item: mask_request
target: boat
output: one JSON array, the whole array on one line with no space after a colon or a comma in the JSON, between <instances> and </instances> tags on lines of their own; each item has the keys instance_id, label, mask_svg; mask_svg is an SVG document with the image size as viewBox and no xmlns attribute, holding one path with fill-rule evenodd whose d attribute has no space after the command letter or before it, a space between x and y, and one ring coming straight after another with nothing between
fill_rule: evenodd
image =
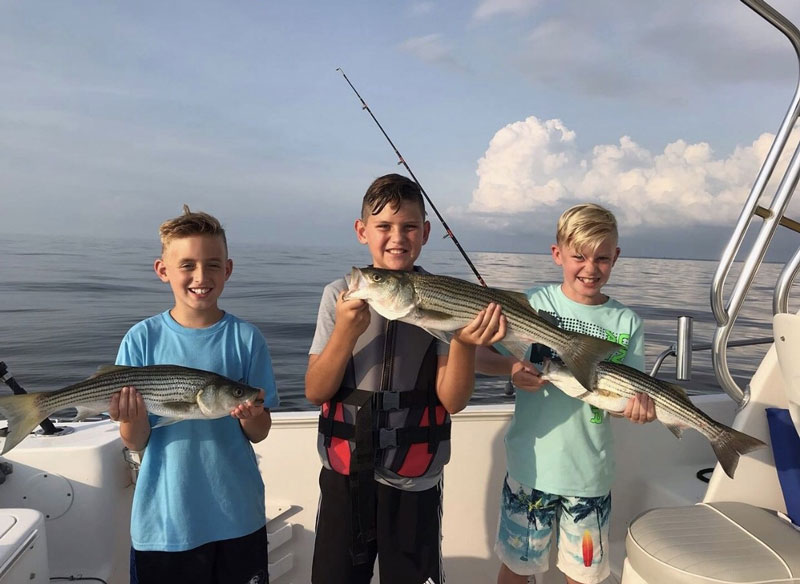
<instances>
[{"instance_id":1,"label":"boat","mask_svg":"<svg viewBox=\"0 0 800 584\"><path fill-rule=\"evenodd\" d=\"M607 584L738 582L800 583L800 528L786 519L787 507L771 447L742 456L734 480L725 475L704 437L687 431L680 441L659 425L640 426L614 419L617 470L609 545L612 572ZM130 509L139 461L122 447L116 423L102 417L82 422L58 422L57 432L36 431L0 459L0 584L64 582L128 583ZM680 317L675 343L662 352L650 373L656 375L665 359L674 357L679 381L691 376L691 357L694 351L710 350L720 393L691 396L693 403L715 419L772 444L765 411L769 408L788 409L800 429L800 315L788 311L788 293L800 267L800 245L775 283L773 306L775 338L748 340L730 339L736 318L776 230L785 227L800 232L800 225L784 216L800 174L800 149L796 151L768 208L758 204L800 113L800 84L714 273L710 306L718 326L710 343L694 342L690 318ZM448 583L473 584L495 581L499 563L493 552L505 460L503 440L514 407L507 405L471 405L452 419L452 457L444 476L443 556ZM302 584L310 581L320 463L316 448L317 412L275 412L269 438L254 446L266 487L271 583ZM727 348L755 342L772 343L745 388L739 387L727 368ZM800 59L800 31L764 0L740 0L788 38ZM748 229L759 218L764 219L735 281L727 282L735 259L742 253ZM551 569L537 584L564 582L551 559ZM726 284L732 291L727 302L723 294Z\"/></svg>"}]
</instances>

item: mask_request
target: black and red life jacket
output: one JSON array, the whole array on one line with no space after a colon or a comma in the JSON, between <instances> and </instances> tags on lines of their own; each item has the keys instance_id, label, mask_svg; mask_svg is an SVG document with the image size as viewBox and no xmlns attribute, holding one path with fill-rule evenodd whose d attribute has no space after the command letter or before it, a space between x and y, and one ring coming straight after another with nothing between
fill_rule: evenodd
<instances>
[{"instance_id":1,"label":"black and red life jacket","mask_svg":"<svg viewBox=\"0 0 800 584\"><path fill-rule=\"evenodd\" d=\"M436 395L436 381L438 360L436 339L419 327L397 321L388 321L371 309L370 325L358 339L346 369L340 389L334 397L323 405L319 421L318 450L324 466L340 474L350 476L354 524L357 537L354 543L354 559L358 564L359 551L367 541L374 539L374 509L372 496L376 474L389 483L402 483L403 479L438 475L450 458L450 417Z\"/></svg>"}]
</instances>

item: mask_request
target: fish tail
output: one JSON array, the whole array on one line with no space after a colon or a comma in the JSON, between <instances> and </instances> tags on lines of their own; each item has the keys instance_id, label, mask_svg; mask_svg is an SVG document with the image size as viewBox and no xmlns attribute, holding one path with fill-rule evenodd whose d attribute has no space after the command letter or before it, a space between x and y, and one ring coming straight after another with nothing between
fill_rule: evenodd
<instances>
[{"instance_id":1,"label":"fish tail","mask_svg":"<svg viewBox=\"0 0 800 584\"><path fill-rule=\"evenodd\" d=\"M724 425L720 424L721 428L716 437L710 440L713 450L725 473L732 479L736 470L740 456L758 448L764 447L767 445L760 440L742 432L738 431Z\"/></svg>"},{"instance_id":2,"label":"fish tail","mask_svg":"<svg viewBox=\"0 0 800 584\"><path fill-rule=\"evenodd\" d=\"M41 411L39 406L40 400L39 394L32 393L8 396L0 396L0 413L8 422L8 433L3 444L2 452L0 454L4 454L13 448L27 436L48 414Z\"/></svg>"},{"instance_id":3,"label":"fish tail","mask_svg":"<svg viewBox=\"0 0 800 584\"><path fill-rule=\"evenodd\" d=\"M563 351L559 351L559 356L567 367L583 387L589 391L594 391L595 367L597 363L603 361L611 354L620 349L620 345L607 340L578 333L573 333L568 347Z\"/></svg>"}]
</instances>

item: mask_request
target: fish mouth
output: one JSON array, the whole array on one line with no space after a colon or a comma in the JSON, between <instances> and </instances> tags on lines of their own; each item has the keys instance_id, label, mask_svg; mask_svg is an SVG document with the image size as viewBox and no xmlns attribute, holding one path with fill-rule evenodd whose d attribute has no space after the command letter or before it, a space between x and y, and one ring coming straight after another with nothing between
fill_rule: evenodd
<instances>
[{"instance_id":1,"label":"fish mouth","mask_svg":"<svg viewBox=\"0 0 800 584\"><path fill-rule=\"evenodd\" d=\"M364 279L361 271L358 267L353 266L351 270L349 286L343 297L344 301L350 299L353 293L359 290Z\"/></svg>"},{"instance_id":2,"label":"fish mouth","mask_svg":"<svg viewBox=\"0 0 800 584\"><path fill-rule=\"evenodd\" d=\"M256 399L252 401L252 404L256 406L263 406L264 404L264 399L260 398L256 398Z\"/></svg>"}]
</instances>

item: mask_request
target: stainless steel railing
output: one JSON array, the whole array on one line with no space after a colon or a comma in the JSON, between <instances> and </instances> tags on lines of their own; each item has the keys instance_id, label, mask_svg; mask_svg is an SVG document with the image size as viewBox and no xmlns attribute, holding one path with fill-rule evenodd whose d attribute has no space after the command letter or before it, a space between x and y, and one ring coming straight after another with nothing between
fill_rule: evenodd
<instances>
[{"instance_id":1,"label":"stainless steel railing","mask_svg":"<svg viewBox=\"0 0 800 584\"><path fill-rule=\"evenodd\" d=\"M723 290L735 258L740 249L747 231L753 220L758 203L781 155L791 132L800 114L800 78L787 112L758 174L712 280L711 291L711 308L717 323L711 346L714 371L720 386L742 407L750 396L732 379L727 362L727 348L734 345L729 339L732 328L769 245L790 200L800 176L800 147L795 151L788 167L768 208L768 213L744 262L743 268L734 285L728 302L724 303ZM800 66L800 31L779 12L762 0L740 0L775 27L788 38L794 49ZM785 310L788 306L788 291L800 265L800 249L783 271L776 285L773 310Z\"/></svg>"}]
</instances>

